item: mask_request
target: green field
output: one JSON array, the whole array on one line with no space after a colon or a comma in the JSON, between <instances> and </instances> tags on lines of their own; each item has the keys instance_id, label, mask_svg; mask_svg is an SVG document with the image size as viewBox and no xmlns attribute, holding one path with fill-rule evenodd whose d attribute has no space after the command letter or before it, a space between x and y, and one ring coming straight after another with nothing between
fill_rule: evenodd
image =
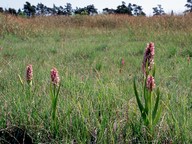
<instances>
[{"instance_id":1,"label":"green field","mask_svg":"<svg viewBox=\"0 0 192 144\"><path fill-rule=\"evenodd\" d=\"M12 16L0 15L0 128L0 143L13 142L18 143L20 135L25 132L27 138L31 139L35 143L95 143L150 143L146 136L146 130L142 120L133 89L133 80L135 76L139 91L143 88L139 87L142 82L143 75L141 68L144 52L148 42L154 42L155 46L155 58L156 74L155 78L156 88L159 87L161 93L160 98L160 103L162 107L162 112L161 117L155 129L155 134L151 143L192 143L192 61L189 60L192 58L192 15L180 16L144 17L114 16L98 16L46 17L33 18L29 19L12 17ZM61 86L57 106L57 120L58 128L56 133L51 127L52 119L51 120L50 75L50 70L55 66L59 72ZM26 81L26 67L29 63L33 65L33 83L30 92ZM120 62L122 58L126 61L120 71ZM19 75L23 81L22 86Z\"/></svg>"}]
</instances>

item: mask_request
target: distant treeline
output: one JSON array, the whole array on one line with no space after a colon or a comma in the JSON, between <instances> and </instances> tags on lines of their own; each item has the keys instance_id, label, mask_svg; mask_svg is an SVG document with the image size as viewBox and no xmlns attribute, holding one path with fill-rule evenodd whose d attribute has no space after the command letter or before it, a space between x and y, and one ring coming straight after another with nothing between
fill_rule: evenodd
<instances>
[{"instance_id":1,"label":"distant treeline","mask_svg":"<svg viewBox=\"0 0 192 144\"><path fill-rule=\"evenodd\" d=\"M63 15L67 16L72 15L94 15L98 14L98 9L92 4L82 8L76 7L76 9L73 9L71 4L69 3L65 3L67 4L63 7L64 6L56 6L54 3L52 8L48 7L45 5L41 3L39 3L35 6L36 5L31 5L31 3L27 2L23 5L23 8L17 10L13 8L3 9L4 8L0 7L0 12L2 13L6 13L18 16L30 17L37 16L42 16L59 15ZM130 4L132 3L127 4L123 1L122 0L122 4L117 6L117 8L116 9L104 8L102 12L104 14L126 14L132 16L144 16L146 15L144 11L143 10L142 6L140 6L136 4ZM153 15L165 15L165 13L161 5L157 5L157 7L152 8L153 10ZM187 0L187 4L184 6L188 9L183 12L185 13L192 12L192 0ZM172 13L170 14L173 14L173 10Z\"/></svg>"}]
</instances>

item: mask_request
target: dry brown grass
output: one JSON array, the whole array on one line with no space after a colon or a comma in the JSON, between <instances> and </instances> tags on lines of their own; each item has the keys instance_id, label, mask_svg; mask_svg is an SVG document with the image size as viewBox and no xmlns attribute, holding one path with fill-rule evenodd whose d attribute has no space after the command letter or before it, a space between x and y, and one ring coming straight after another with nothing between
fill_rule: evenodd
<instances>
[{"instance_id":1,"label":"dry brown grass","mask_svg":"<svg viewBox=\"0 0 192 144\"><path fill-rule=\"evenodd\" d=\"M9 15L2 15L1 13L0 18L0 35L9 34L14 34L23 37L27 37L35 35L40 33L42 34L47 32L45 31L53 31L58 28L63 28L61 29L70 28L98 28L111 29L126 28L137 31L137 30L156 31L161 31L159 32L166 31L192 31L192 15L189 14L184 16L167 16L145 17L133 17L126 15L109 15L87 16L69 16L71 17L63 16L57 16L41 17L29 18L31 19L25 18L17 17Z\"/></svg>"}]
</instances>

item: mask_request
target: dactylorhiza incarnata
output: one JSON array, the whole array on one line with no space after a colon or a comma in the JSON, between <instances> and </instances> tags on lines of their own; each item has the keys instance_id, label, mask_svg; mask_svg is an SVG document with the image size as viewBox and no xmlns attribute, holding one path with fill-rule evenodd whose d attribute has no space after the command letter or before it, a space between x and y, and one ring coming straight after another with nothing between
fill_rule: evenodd
<instances>
[{"instance_id":1,"label":"dactylorhiza incarnata","mask_svg":"<svg viewBox=\"0 0 192 144\"><path fill-rule=\"evenodd\" d=\"M149 75L146 82L146 86L149 91L152 91L155 87L155 81L153 76Z\"/></svg>"},{"instance_id":2,"label":"dactylorhiza incarnata","mask_svg":"<svg viewBox=\"0 0 192 144\"><path fill-rule=\"evenodd\" d=\"M53 85L58 86L60 81L59 75L57 69L56 68L52 68L51 71L51 81Z\"/></svg>"},{"instance_id":3,"label":"dactylorhiza incarnata","mask_svg":"<svg viewBox=\"0 0 192 144\"><path fill-rule=\"evenodd\" d=\"M146 74L146 68L148 68L148 70L151 70L154 63L154 59L155 51L154 43L153 42L149 42L151 43L147 44L147 46L145 50L144 56L142 64L142 69L144 74Z\"/></svg>"},{"instance_id":4,"label":"dactylorhiza incarnata","mask_svg":"<svg viewBox=\"0 0 192 144\"><path fill-rule=\"evenodd\" d=\"M29 64L26 69L26 80L28 84L32 84L33 74L33 69L31 64Z\"/></svg>"}]
</instances>

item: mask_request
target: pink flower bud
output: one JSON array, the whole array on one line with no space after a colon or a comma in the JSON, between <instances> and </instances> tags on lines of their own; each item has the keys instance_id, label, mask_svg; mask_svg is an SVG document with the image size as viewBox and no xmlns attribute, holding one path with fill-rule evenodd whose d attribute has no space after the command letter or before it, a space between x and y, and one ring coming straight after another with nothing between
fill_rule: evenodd
<instances>
[{"instance_id":1,"label":"pink flower bud","mask_svg":"<svg viewBox=\"0 0 192 144\"><path fill-rule=\"evenodd\" d=\"M152 91L155 87L155 82L154 77L149 75L146 82L146 86L149 91Z\"/></svg>"},{"instance_id":2,"label":"pink flower bud","mask_svg":"<svg viewBox=\"0 0 192 144\"><path fill-rule=\"evenodd\" d=\"M26 79L29 85L32 81L33 75L33 69L31 64L29 64L26 69Z\"/></svg>"},{"instance_id":3,"label":"pink flower bud","mask_svg":"<svg viewBox=\"0 0 192 144\"><path fill-rule=\"evenodd\" d=\"M150 42L147 46L145 50L144 56L142 64L142 68L144 75L146 72L146 68L147 66L148 70L151 70L153 63L154 65L154 60L155 50L154 43Z\"/></svg>"},{"instance_id":4,"label":"pink flower bud","mask_svg":"<svg viewBox=\"0 0 192 144\"><path fill-rule=\"evenodd\" d=\"M60 80L57 69L56 68L52 68L54 69L51 69L51 80L53 85L57 85L58 87Z\"/></svg>"},{"instance_id":5,"label":"pink flower bud","mask_svg":"<svg viewBox=\"0 0 192 144\"><path fill-rule=\"evenodd\" d=\"M125 63L125 62L123 58L122 57L121 63L122 67Z\"/></svg>"}]
</instances>

